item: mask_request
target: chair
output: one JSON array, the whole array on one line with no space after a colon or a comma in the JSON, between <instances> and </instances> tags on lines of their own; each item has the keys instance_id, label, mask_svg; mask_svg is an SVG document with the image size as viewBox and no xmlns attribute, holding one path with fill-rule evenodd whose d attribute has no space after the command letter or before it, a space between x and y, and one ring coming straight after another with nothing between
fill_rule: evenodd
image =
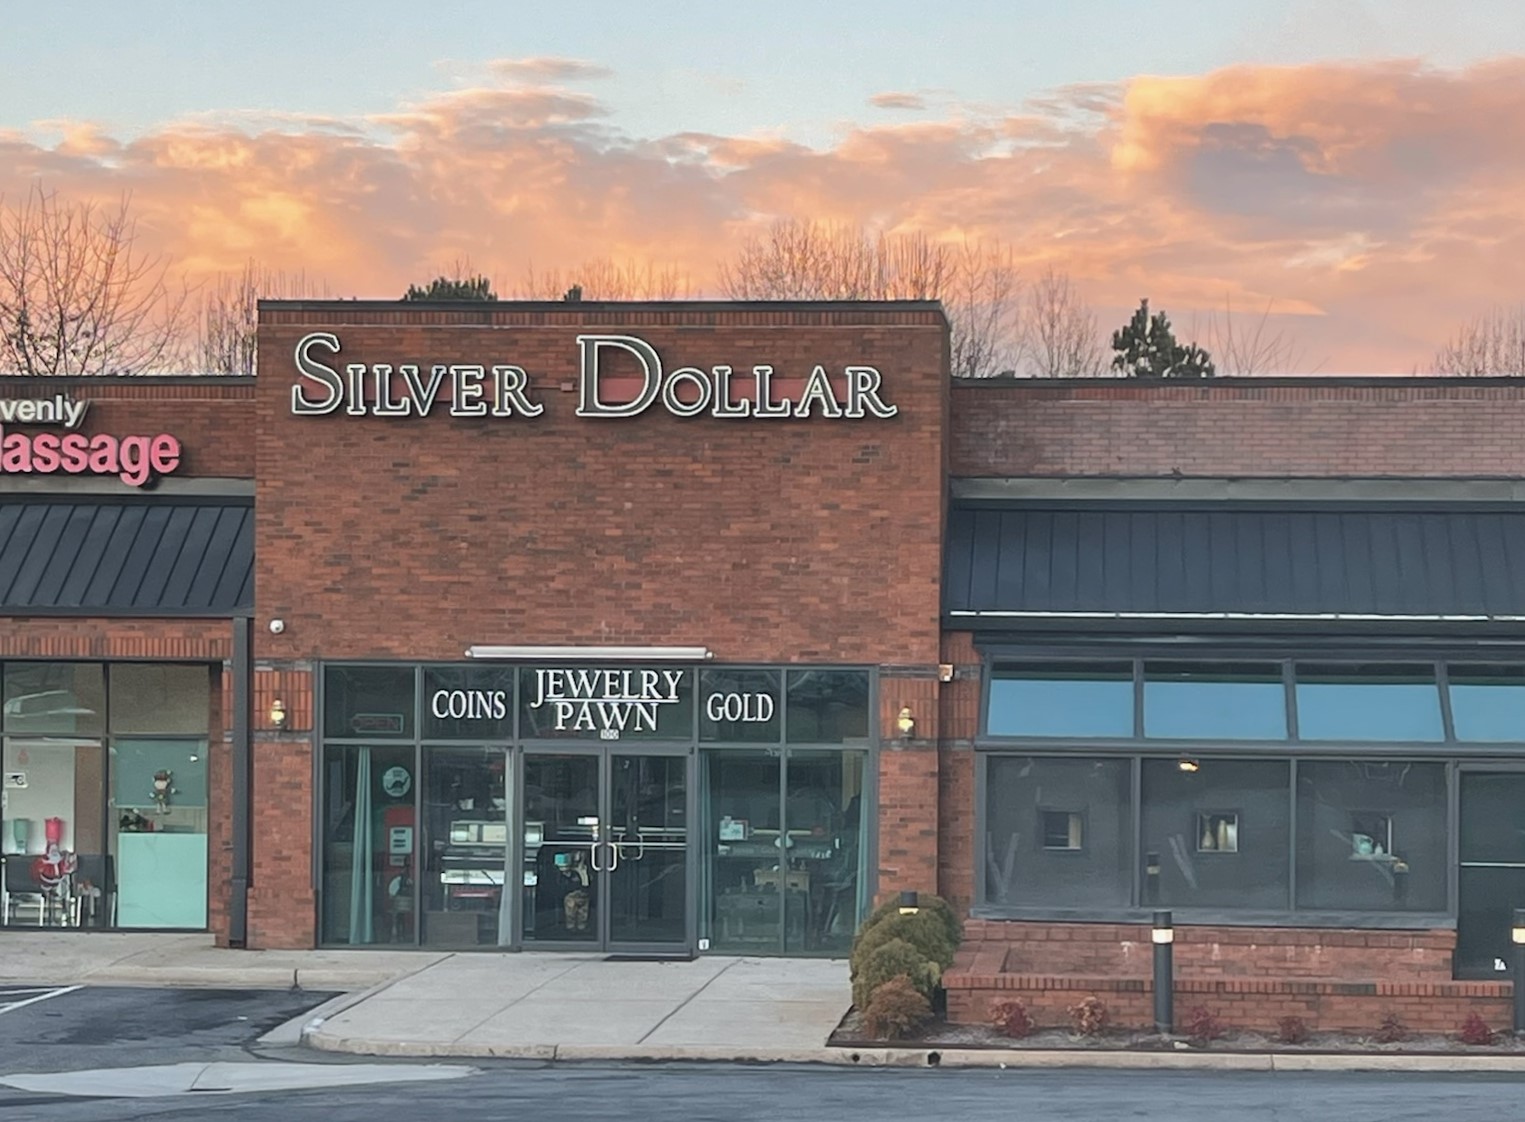
<instances>
[{"instance_id":1,"label":"chair","mask_svg":"<svg viewBox=\"0 0 1525 1122\"><path fill-rule=\"evenodd\" d=\"M114 860L110 855L96 854L79 854L77 858L77 865L73 875L69 903L69 923L75 927L114 927L116 923L116 887L114 877Z\"/></svg>"},{"instance_id":2,"label":"chair","mask_svg":"<svg viewBox=\"0 0 1525 1122\"><path fill-rule=\"evenodd\" d=\"M21 908L29 906L35 907L36 925L42 926L47 908L47 898L42 887L32 875L31 868L33 857L21 853L0 858L0 923L12 923Z\"/></svg>"}]
</instances>

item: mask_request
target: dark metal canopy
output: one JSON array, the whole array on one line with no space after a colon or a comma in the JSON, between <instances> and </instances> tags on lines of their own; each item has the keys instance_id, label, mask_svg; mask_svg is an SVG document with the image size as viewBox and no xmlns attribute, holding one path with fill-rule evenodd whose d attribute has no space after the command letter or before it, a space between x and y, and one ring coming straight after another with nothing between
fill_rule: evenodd
<instances>
[{"instance_id":1,"label":"dark metal canopy","mask_svg":"<svg viewBox=\"0 0 1525 1122\"><path fill-rule=\"evenodd\" d=\"M952 509L945 552L944 607L949 617L970 619L1099 618L1287 618L1399 620L1525 620L1525 507L1417 508L1412 504L1370 508L1141 504L1134 506L1036 505L1017 508L968 505Z\"/></svg>"},{"instance_id":2,"label":"dark metal canopy","mask_svg":"<svg viewBox=\"0 0 1525 1122\"><path fill-rule=\"evenodd\" d=\"M0 615L59 614L117 616L181 616L226 617L250 614L253 602L254 517L251 503L222 500L30 500L8 496L0 499Z\"/></svg>"}]
</instances>

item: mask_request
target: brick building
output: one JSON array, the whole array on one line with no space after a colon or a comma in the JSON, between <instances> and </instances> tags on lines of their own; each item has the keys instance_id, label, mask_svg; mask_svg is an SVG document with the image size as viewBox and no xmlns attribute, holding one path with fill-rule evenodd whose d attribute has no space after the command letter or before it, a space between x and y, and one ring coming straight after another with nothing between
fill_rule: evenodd
<instances>
[{"instance_id":1,"label":"brick building","mask_svg":"<svg viewBox=\"0 0 1525 1122\"><path fill-rule=\"evenodd\" d=\"M1148 914L1173 909L1185 990L1364 1028L1378 1006L1448 1023L1457 1008L1506 1004L1507 907L1525 903L1525 585L1510 566L1525 554L1518 427L1525 387L1507 380L1219 379L1209 383L949 381L946 320L934 304L436 305L276 302L261 307L259 379L0 382L0 589L6 924L210 929L235 946L597 947L628 953L841 953L871 900L899 889L937 890L970 914L965 950L947 979L953 1015L978 1019L991 996L1020 990L1040 1006L1103 990L1123 1018L1147 1021Z\"/></svg>"}]
</instances>

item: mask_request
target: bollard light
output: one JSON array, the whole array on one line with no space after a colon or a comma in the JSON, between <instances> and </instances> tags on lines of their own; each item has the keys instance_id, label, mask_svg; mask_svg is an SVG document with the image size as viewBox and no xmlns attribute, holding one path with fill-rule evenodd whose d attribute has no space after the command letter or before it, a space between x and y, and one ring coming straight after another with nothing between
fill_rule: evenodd
<instances>
[{"instance_id":1,"label":"bollard light","mask_svg":"<svg viewBox=\"0 0 1525 1122\"><path fill-rule=\"evenodd\" d=\"M919 899L917 891L902 891L899 895L899 915L913 915L919 912Z\"/></svg>"},{"instance_id":2,"label":"bollard light","mask_svg":"<svg viewBox=\"0 0 1525 1122\"><path fill-rule=\"evenodd\" d=\"M1511 936L1514 949L1513 994L1513 1030L1516 1036L1525 1036L1525 908L1513 909Z\"/></svg>"},{"instance_id":3,"label":"bollard light","mask_svg":"<svg viewBox=\"0 0 1525 1122\"><path fill-rule=\"evenodd\" d=\"M1513 911L1512 938L1513 943L1517 945L1525 945L1525 908L1518 908Z\"/></svg>"},{"instance_id":4,"label":"bollard light","mask_svg":"<svg viewBox=\"0 0 1525 1122\"><path fill-rule=\"evenodd\" d=\"M1174 931L1171 911L1166 910L1154 911L1151 936L1154 947L1153 965L1154 1015L1156 1034L1167 1035L1173 1031L1173 953Z\"/></svg>"}]
</instances>

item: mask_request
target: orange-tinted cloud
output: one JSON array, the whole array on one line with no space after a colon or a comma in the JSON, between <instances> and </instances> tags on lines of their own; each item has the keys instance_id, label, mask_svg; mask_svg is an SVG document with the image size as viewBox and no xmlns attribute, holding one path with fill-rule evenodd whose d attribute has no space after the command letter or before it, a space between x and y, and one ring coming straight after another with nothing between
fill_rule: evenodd
<instances>
[{"instance_id":1,"label":"orange-tinted cloud","mask_svg":"<svg viewBox=\"0 0 1525 1122\"><path fill-rule=\"evenodd\" d=\"M922 110L926 108L926 100L922 95L914 93L889 91L872 95L869 99L869 103L876 108L898 110Z\"/></svg>"},{"instance_id":2,"label":"orange-tinted cloud","mask_svg":"<svg viewBox=\"0 0 1525 1122\"><path fill-rule=\"evenodd\" d=\"M567 60L506 60L478 68L489 77L364 120L245 116L172 124L135 139L114 139L86 122L57 122L0 134L0 192L13 197L38 178L65 194L112 200L130 190L142 238L200 277L247 261L323 279L332 293L390 297L452 259L467 258L509 290L530 265L543 271L597 258L675 264L712 295L717 262L749 232L776 216L805 216L955 237L1001 237L1034 270L1051 261L1067 269L1111 324L1146 295L1181 326L1213 309L1264 310L1301 342L1307 363L1328 371L1405 371L1424 360L1461 320L1525 292L1525 58L1507 58L1462 70L1436 70L1414 62L1230 68L1199 76L1071 86L1003 113L953 104L921 122L850 127L828 148L811 148L778 136L687 133L635 139L616 129L607 103L562 83L601 74L599 66Z\"/></svg>"}]
</instances>

